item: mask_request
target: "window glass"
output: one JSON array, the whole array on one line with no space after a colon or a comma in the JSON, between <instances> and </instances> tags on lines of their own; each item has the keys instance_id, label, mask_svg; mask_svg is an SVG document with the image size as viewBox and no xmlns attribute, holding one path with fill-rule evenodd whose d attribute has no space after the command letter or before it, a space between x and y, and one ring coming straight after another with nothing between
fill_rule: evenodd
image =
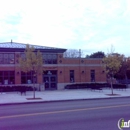
<instances>
[{"instance_id":1,"label":"window glass","mask_svg":"<svg viewBox=\"0 0 130 130\"><path fill-rule=\"evenodd\" d=\"M37 77L35 77L33 76L33 72L31 71L26 73L25 72L21 72L21 83L24 84L32 84L34 79L35 83L37 83Z\"/></svg>"},{"instance_id":2,"label":"window glass","mask_svg":"<svg viewBox=\"0 0 130 130\"><path fill-rule=\"evenodd\" d=\"M90 74L91 78L91 82L95 82L95 70L91 70Z\"/></svg>"},{"instance_id":3,"label":"window glass","mask_svg":"<svg viewBox=\"0 0 130 130\"><path fill-rule=\"evenodd\" d=\"M8 85L9 84L15 84L15 75L14 71L0 71L0 84Z\"/></svg>"},{"instance_id":4,"label":"window glass","mask_svg":"<svg viewBox=\"0 0 130 130\"><path fill-rule=\"evenodd\" d=\"M14 63L14 54L10 54L9 57L9 63L12 64Z\"/></svg>"},{"instance_id":5,"label":"window glass","mask_svg":"<svg viewBox=\"0 0 130 130\"><path fill-rule=\"evenodd\" d=\"M50 54L48 54L48 59L52 59L52 55Z\"/></svg>"},{"instance_id":6,"label":"window glass","mask_svg":"<svg viewBox=\"0 0 130 130\"><path fill-rule=\"evenodd\" d=\"M0 71L0 76L3 76L3 71Z\"/></svg>"},{"instance_id":7,"label":"window glass","mask_svg":"<svg viewBox=\"0 0 130 130\"><path fill-rule=\"evenodd\" d=\"M44 64L57 64L57 55L55 54L43 54L43 60Z\"/></svg>"},{"instance_id":8,"label":"window glass","mask_svg":"<svg viewBox=\"0 0 130 130\"><path fill-rule=\"evenodd\" d=\"M0 53L0 64L14 64L15 59L14 58L14 53Z\"/></svg>"},{"instance_id":9,"label":"window glass","mask_svg":"<svg viewBox=\"0 0 130 130\"><path fill-rule=\"evenodd\" d=\"M57 55L55 53L52 58L55 59L57 59Z\"/></svg>"},{"instance_id":10,"label":"window glass","mask_svg":"<svg viewBox=\"0 0 130 130\"><path fill-rule=\"evenodd\" d=\"M3 54L0 54L0 64L4 63L3 62Z\"/></svg>"},{"instance_id":11,"label":"window glass","mask_svg":"<svg viewBox=\"0 0 130 130\"><path fill-rule=\"evenodd\" d=\"M14 75L14 71L10 71L10 75Z\"/></svg>"},{"instance_id":12,"label":"window glass","mask_svg":"<svg viewBox=\"0 0 130 130\"><path fill-rule=\"evenodd\" d=\"M4 54L4 63L7 64L9 60L8 59L8 54Z\"/></svg>"},{"instance_id":13,"label":"window glass","mask_svg":"<svg viewBox=\"0 0 130 130\"><path fill-rule=\"evenodd\" d=\"M46 59L47 59L48 55L47 57L47 54L43 54L43 58Z\"/></svg>"},{"instance_id":14,"label":"window glass","mask_svg":"<svg viewBox=\"0 0 130 130\"><path fill-rule=\"evenodd\" d=\"M4 63L2 58L0 58L0 64L3 64Z\"/></svg>"},{"instance_id":15,"label":"window glass","mask_svg":"<svg viewBox=\"0 0 130 130\"><path fill-rule=\"evenodd\" d=\"M74 70L70 70L70 82L74 82Z\"/></svg>"},{"instance_id":16,"label":"window glass","mask_svg":"<svg viewBox=\"0 0 130 130\"><path fill-rule=\"evenodd\" d=\"M8 71L4 71L4 76L8 76L9 72Z\"/></svg>"},{"instance_id":17,"label":"window glass","mask_svg":"<svg viewBox=\"0 0 130 130\"><path fill-rule=\"evenodd\" d=\"M0 54L0 59L4 58L3 57L3 54Z\"/></svg>"}]
</instances>

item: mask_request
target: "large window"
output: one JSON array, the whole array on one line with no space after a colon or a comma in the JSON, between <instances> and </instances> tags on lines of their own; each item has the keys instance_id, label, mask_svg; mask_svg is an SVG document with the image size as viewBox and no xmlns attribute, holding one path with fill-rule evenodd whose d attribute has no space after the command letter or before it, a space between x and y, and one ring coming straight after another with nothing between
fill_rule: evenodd
<instances>
[{"instance_id":1,"label":"large window","mask_svg":"<svg viewBox=\"0 0 130 130\"><path fill-rule=\"evenodd\" d=\"M0 84L2 85L15 84L15 75L14 71L0 71Z\"/></svg>"},{"instance_id":2,"label":"large window","mask_svg":"<svg viewBox=\"0 0 130 130\"><path fill-rule=\"evenodd\" d=\"M14 64L15 61L14 56L15 58L14 53L0 53L0 64Z\"/></svg>"},{"instance_id":3,"label":"large window","mask_svg":"<svg viewBox=\"0 0 130 130\"><path fill-rule=\"evenodd\" d=\"M35 76L33 76L33 72L32 71L30 72L24 73L26 72L21 72L21 83L24 84L32 84L34 80L34 83L37 83L37 77Z\"/></svg>"},{"instance_id":4,"label":"large window","mask_svg":"<svg viewBox=\"0 0 130 130\"><path fill-rule=\"evenodd\" d=\"M43 63L46 64L57 64L57 54L46 54L44 53L42 54L43 58ZM25 54L23 53L21 53L21 57L24 58L25 58Z\"/></svg>"},{"instance_id":5,"label":"large window","mask_svg":"<svg viewBox=\"0 0 130 130\"><path fill-rule=\"evenodd\" d=\"M43 63L46 64L57 64L57 55L55 54L43 54Z\"/></svg>"},{"instance_id":6,"label":"large window","mask_svg":"<svg viewBox=\"0 0 130 130\"><path fill-rule=\"evenodd\" d=\"M74 82L74 70L70 70L70 82Z\"/></svg>"},{"instance_id":7,"label":"large window","mask_svg":"<svg viewBox=\"0 0 130 130\"><path fill-rule=\"evenodd\" d=\"M95 82L95 70L91 70L90 74L91 78L91 82Z\"/></svg>"},{"instance_id":8,"label":"large window","mask_svg":"<svg viewBox=\"0 0 130 130\"><path fill-rule=\"evenodd\" d=\"M25 59L24 58L26 57L25 53L21 53L21 58Z\"/></svg>"}]
</instances>

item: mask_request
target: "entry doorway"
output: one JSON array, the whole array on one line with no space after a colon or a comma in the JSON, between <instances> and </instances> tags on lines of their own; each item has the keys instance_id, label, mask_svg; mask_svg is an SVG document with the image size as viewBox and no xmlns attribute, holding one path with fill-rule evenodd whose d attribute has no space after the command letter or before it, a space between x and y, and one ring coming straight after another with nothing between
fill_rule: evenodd
<instances>
[{"instance_id":1,"label":"entry doorway","mask_svg":"<svg viewBox=\"0 0 130 130\"><path fill-rule=\"evenodd\" d=\"M57 88L57 71L55 70L47 70L49 71L44 71L43 80L45 86L45 90L56 90Z\"/></svg>"}]
</instances>

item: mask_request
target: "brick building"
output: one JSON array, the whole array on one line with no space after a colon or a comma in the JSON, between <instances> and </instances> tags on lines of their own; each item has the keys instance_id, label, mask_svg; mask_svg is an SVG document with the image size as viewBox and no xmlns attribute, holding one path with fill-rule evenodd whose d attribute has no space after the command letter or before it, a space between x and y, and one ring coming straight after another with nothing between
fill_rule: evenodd
<instances>
[{"instance_id":1,"label":"brick building","mask_svg":"<svg viewBox=\"0 0 130 130\"><path fill-rule=\"evenodd\" d=\"M106 76L104 72L103 74L103 67L102 69L101 59L83 58L65 58L64 59L63 54L66 50L67 49L49 47L33 45L35 49L36 50L40 50L43 56L43 74L37 75L35 79L37 85L41 84L40 85L43 90L60 89L64 89L64 86L68 84L80 83L93 82L106 82ZM26 84L31 85L33 79L32 72L25 73L20 70L18 62L18 58L24 54L24 51L26 47L26 44L21 43L17 43L10 41L12 42L8 42L0 43L0 85L22 85L20 84L24 85Z\"/></svg>"}]
</instances>

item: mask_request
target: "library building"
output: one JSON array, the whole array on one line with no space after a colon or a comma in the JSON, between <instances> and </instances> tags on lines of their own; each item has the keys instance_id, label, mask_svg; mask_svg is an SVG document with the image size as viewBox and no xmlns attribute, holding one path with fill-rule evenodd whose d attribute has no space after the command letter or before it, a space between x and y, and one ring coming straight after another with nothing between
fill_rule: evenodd
<instances>
[{"instance_id":1,"label":"library building","mask_svg":"<svg viewBox=\"0 0 130 130\"><path fill-rule=\"evenodd\" d=\"M62 48L48 47L47 46L31 45L35 48L36 52L38 50L42 53L43 57L43 73L36 76L35 79L36 77L35 83L37 87L40 87L40 90L59 90L64 89L66 85L70 84L95 82L98 83L102 83L106 82L106 75L103 70L102 63L102 59L98 58L80 58L82 57L76 58L68 58L64 57L64 53L67 49ZM19 65L19 57L21 57L24 53L26 46L26 44L21 43L17 43L12 41L10 42L6 42L0 43L0 86L9 86L22 85L26 85L30 86L33 85L33 79L32 72L28 72L26 73L21 71Z\"/></svg>"}]
</instances>

